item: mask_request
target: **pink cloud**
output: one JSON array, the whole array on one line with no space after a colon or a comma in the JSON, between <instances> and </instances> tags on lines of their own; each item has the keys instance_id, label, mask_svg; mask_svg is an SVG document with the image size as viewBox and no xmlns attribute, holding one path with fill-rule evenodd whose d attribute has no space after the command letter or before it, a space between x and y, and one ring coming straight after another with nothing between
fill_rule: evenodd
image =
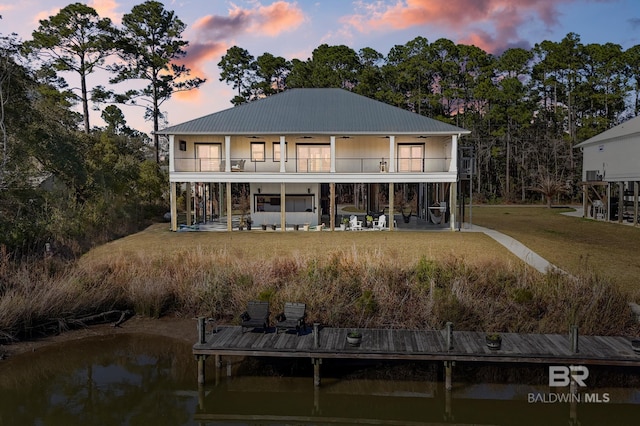
<instances>
[{"instance_id":1,"label":"pink cloud","mask_svg":"<svg viewBox=\"0 0 640 426\"><path fill-rule=\"evenodd\" d=\"M179 62L191 70L191 76L197 76L201 78L208 78L207 74L204 69L203 65L210 61L220 57L225 53L229 46L223 42L217 43L213 42L201 43L190 43L187 49L187 55Z\"/></svg>"},{"instance_id":2,"label":"pink cloud","mask_svg":"<svg viewBox=\"0 0 640 426\"><path fill-rule=\"evenodd\" d=\"M518 34L518 29L524 22L538 18L548 27L556 26L560 15L557 9L559 4L573 2L577 0L542 1L533 0L398 0L391 4L381 2L371 3L359 3L360 13L344 17L342 21L345 25L350 26L361 32L388 30L402 30L410 27L431 25L450 29L459 33L465 42L474 44L486 50L494 52L509 46L523 43ZM486 28L493 28L495 33L491 36Z\"/></svg>"},{"instance_id":3,"label":"pink cloud","mask_svg":"<svg viewBox=\"0 0 640 426\"><path fill-rule=\"evenodd\" d=\"M121 5L115 0L93 0L87 4L96 10L98 14L101 18L106 17L110 18L114 23L120 23L123 14L116 11Z\"/></svg>"},{"instance_id":4,"label":"pink cloud","mask_svg":"<svg viewBox=\"0 0 640 426\"><path fill-rule=\"evenodd\" d=\"M61 8L56 8L48 11L41 11L37 13L34 17L35 28L39 27L41 19L42 20L46 20L53 16L57 15L60 12Z\"/></svg>"},{"instance_id":5,"label":"pink cloud","mask_svg":"<svg viewBox=\"0 0 640 426\"><path fill-rule=\"evenodd\" d=\"M246 33L260 35L276 36L283 32L297 29L305 20L305 15L296 3L291 3L284 1L277 1L267 6L262 6L258 2L254 8L246 9L233 5L227 17L210 15L204 17L195 22L194 29L216 38L227 38L231 36Z\"/></svg>"},{"instance_id":6,"label":"pink cloud","mask_svg":"<svg viewBox=\"0 0 640 426\"><path fill-rule=\"evenodd\" d=\"M192 25L195 35L189 45L184 63L192 70L192 74L201 77L207 77L203 67L207 62L216 61L223 56L230 45L230 41L236 36L248 34L260 37L265 35L274 37L286 31L290 31L300 26L306 19L304 14L297 4L285 1L277 1L265 7L259 3L255 3L254 8L244 9L234 5L229 11L228 16L208 15L199 19ZM185 93L180 95L186 99L193 95Z\"/></svg>"}]
</instances>

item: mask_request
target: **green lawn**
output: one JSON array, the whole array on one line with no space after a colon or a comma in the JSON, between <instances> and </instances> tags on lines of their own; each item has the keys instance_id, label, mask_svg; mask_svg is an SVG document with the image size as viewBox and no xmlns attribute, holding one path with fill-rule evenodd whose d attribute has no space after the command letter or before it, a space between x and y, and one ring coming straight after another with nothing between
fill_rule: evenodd
<instances>
[{"instance_id":1,"label":"green lawn","mask_svg":"<svg viewBox=\"0 0 640 426\"><path fill-rule=\"evenodd\" d=\"M498 206L473 206L473 223L499 231L515 238L557 266L571 273L576 273L587 268L612 279L626 289L640 295L640 227L597 221L562 215L567 209L550 209L542 207Z\"/></svg>"}]
</instances>

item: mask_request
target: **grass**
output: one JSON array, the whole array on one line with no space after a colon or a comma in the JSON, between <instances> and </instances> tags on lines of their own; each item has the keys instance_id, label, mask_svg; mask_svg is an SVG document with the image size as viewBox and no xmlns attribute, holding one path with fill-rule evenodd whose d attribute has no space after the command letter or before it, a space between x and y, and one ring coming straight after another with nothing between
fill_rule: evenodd
<instances>
[{"instance_id":1,"label":"grass","mask_svg":"<svg viewBox=\"0 0 640 426\"><path fill-rule=\"evenodd\" d=\"M93 250L83 257L82 263L86 264L119 254L124 256L137 254L143 252L149 257L169 255L176 251L189 250L214 250L240 259L263 260L287 256L325 258L336 252L348 251L362 257L368 257L381 255L405 265L412 264L424 256L430 259L441 260L456 256L482 261L498 258L515 263L520 262L509 251L483 234L474 234L443 232L434 233L414 232L273 232L269 231L233 232L171 232L166 224L156 224L141 232L104 245Z\"/></svg>"},{"instance_id":2,"label":"grass","mask_svg":"<svg viewBox=\"0 0 640 426\"><path fill-rule=\"evenodd\" d=\"M560 213L569 209L551 209L540 207L495 206L473 206L473 223L499 231L518 240L558 267L572 274L577 274L589 270L620 286L624 290L632 294L635 299L640 298L640 286L638 282L640 275L640 259L637 255L640 251L640 227L636 227L567 216Z\"/></svg>"},{"instance_id":3,"label":"grass","mask_svg":"<svg viewBox=\"0 0 640 426\"><path fill-rule=\"evenodd\" d=\"M115 309L131 309L142 315L157 317L169 314L214 317L223 322L235 323L249 300L269 300L273 315L280 311L286 301L306 302L309 320L340 327L380 327L441 329L447 321L453 321L456 329L503 332L567 333L571 324L579 325L581 334L639 335L640 328L627 308L630 297L629 285L619 285L594 265L593 258L580 252L596 244L592 234L603 231L600 251L605 258L604 271L620 255L622 265L634 264L634 241L624 248L615 246L631 239L638 230L561 216L554 210L539 208L474 208L474 222L506 232L573 274L537 273L483 233L449 232L197 232L171 233L167 224L157 224L144 231L98 247L71 265L55 259L24 265L11 264L6 256L0 256L0 339L28 338L39 323L55 321L63 326L77 316Z\"/></svg>"}]
</instances>

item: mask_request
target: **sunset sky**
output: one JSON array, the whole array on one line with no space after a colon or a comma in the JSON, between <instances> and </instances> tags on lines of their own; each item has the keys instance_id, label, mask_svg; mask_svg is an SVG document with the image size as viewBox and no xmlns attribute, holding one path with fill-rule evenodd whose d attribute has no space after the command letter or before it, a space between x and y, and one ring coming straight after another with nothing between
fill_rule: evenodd
<instances>
[{"instance_id":1,"label":"sunset sky","mask_svg":"<svg viewBox=\"0 0 640 426\"><path fill-rule=\"evenodd\" d=\"M165 8L173 11L188 26L182 37L190 43L185 63L191 68L193 74L208 80L199 90L176 96L162 106L172 125L231 107L232 88L219 80L218 62L228 48L237 45L256 57L266 52L289 59L307 60L315 48L324 43L331 45L346 45L357 51L369 46L386 56L394 45L401 45L421 35L431 42L443 37L456 43L473 44L491 53L498 54L510 47L529 48L543 40L560 41L567 33L574 32L580 36L582 44L614 42L627 49L640 43L640 1L636 0L297 0L165 0ZM72 2L53 0L0 0L0 34L5 35L16 32L23 41L29 40L39 23ZM119 25L121 17L142 0L90 0L84 3L96 9L101 16L110 18ZM141 108L124 108L129 126L149 132L153 126L144 120ZM105 84L107 76L91 75L89 85ZM102 125L98 111L92 118L92 125ZM72 75L64 75L71 85L75 84Z\"/></svg>"}]
</instances>

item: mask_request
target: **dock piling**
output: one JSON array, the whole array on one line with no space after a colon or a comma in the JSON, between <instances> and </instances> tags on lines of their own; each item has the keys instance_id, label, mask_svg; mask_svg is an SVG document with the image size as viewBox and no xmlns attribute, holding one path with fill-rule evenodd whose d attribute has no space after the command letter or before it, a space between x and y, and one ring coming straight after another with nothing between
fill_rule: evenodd
<instances>
[{"instance_id":1,"label":"dock piling","mask_svg":"<svg viewBox=\"0 0 640 426\"><path fill-rule=\"evenodd\" d=\"M312 358L313 367L314 371L314 385L315 387L319 387L321 383L320 374L320 366L322 363L322 359L318 358Z\"/></svg>"},{"instance_id":2,"label":"dock piling","mask_svg":"<svg viewBox=\"0 0 640 426\"><path fill-rule=\"evenodd\" d=\"M198 329L199 341L198 339L199 344L205 344L206 342L206 318L204 317L198 317Z\"/></svg>"},{"instance_id":3,"label":"dock piling","mask_svg":"<svg viewBox=\"0 0 640 426\"><path fill-rule=\"evenodd\" d=\"M579 352L579 333L578 326L576 325L572 325L571 328L571 349L574 354Z\"/></svg>"},{"instance_id":4,"label":"dock piling","mask_svg":"<svg viewBox=\"0 0 640 426\"><path fill-rule=\"evenodd\" d=\"M319 323L313 323L314 345L315 348L319 348L320 344L319 343Z\"/></svg>"},{"instance_id":5,"label":"dock piling","mask_svg":"<svg viewBox=\"0 0 640 426\"><path fill-rule=\"evenodd\" d=\"M453 348L453 323L451 322L447 322L446 325L446 332L445 330L446 336L446 340L447 350L452 350Z\"/></svg>"},{"instance_id":6,"label":"dock piling","mask_svg":"<svg viewBox=\"0 0 640 426\"><path fill-rule=\"evenodd\" d=\"M445 371L445 390L447 391L451 391L452 389L452 373L453 365L454 365L453 361L444 361Z\"/></svg>"},{"instance_id":7,"label":"dock piling","mask_svg":"<svg viewBox=\"0 0 640 426\"><path fill-rule=\"evenodd\" d=\"M197 361L198 373L198 385L204 385L205 381L205 361L207 357L207 355L197 355L196 357Z\"/></svg>"}]
</instances>

